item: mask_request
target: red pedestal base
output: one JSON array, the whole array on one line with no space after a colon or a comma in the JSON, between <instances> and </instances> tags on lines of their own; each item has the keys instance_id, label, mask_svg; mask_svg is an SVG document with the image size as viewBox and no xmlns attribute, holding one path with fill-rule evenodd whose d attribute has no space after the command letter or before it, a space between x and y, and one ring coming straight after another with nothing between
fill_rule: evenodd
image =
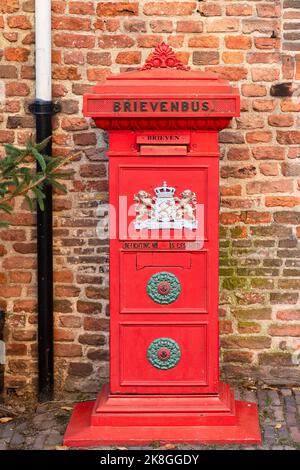
<instances>
[{"instance_id":1,"label":"red pedestal base","mask_svg":"<svg viewBox=\"0 0 300 470\"><path fill-rule=\"evenodd\" d=\"M188 444L261 444L257 405L253 403L235 401L232 393L226 385L220 383L220 393L216 395L162 396L131 395L115 396L109 395L107 386L103 387L96 402L84 402L76 405L64 438L64 445L71 447L80 447L110 445L145 445L155 441Z\"/></svg>"}]
</instances>

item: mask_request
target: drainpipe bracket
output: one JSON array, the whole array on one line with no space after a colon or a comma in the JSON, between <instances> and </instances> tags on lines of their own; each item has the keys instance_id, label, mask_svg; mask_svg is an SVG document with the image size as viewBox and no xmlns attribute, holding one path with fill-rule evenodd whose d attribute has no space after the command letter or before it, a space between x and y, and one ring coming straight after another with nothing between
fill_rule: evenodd
<instances>
[{"instance_id":1,"label":"drainpipe bracket","mask_svg":"<svg viewBox=\"0 0 300 470\"><path fill-rule=\"evenodd\" d=\"M40 99L36 99L36 100L29 104L28 108L31 113L35 115L53 115L59 112L61 112L61 104L58 102L49 101L45 101Z\"/></svg>"}]
</instances>

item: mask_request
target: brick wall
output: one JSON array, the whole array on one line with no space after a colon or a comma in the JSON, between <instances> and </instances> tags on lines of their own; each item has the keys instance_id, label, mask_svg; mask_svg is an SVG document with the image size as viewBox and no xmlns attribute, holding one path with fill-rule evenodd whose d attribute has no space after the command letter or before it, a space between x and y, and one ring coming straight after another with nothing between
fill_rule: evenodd
<instances>
[{"instance_id":1,"label":"brick wall","mask_svg":"<svg viewBox=\"0 0 300 470\"><path fill-rule=\"evenodd\" d=\"M54 147L56 155L67 154L75 149L81 153L72 164L76 172L73 181L68 182L69 195L55 194L54 230L55 300L55 363L57 391L80 392L95 392L108 375L108 339L109 317L107 273L108 269L108 242L97 238L96 225L105 214L103 203L107 201L107 177L106 136L82 115L82 95L95 83L111 73L133 69L142 64L152 48L163 40L172 46L182 61L195 69L214 71L241 89L243 113L221 135L221 250L220 319L222 367L227 378L246 380L250 377L271 383L300 383L297 356L299 352L300 320L299 290L300 286L300 214L298 210L300 201L300 139L299 122L300 100L297 93L300 77L300 0L264 1L136 1L125 2L53 0L53 97L62 103L62 112L54 118ZM6 386L11 393L31 391L36 382L36 282L35 217L17 200L11 228L0 231L1 283L0 306L8 312ZM0 31L3 48L0 52L0 78L5 83L6 99L0 108L0 142L23 143L34 130L34 120L27 110L28 103L34 98L34 18L32 1L0 0Z\"/></svg>"}]
</instances>

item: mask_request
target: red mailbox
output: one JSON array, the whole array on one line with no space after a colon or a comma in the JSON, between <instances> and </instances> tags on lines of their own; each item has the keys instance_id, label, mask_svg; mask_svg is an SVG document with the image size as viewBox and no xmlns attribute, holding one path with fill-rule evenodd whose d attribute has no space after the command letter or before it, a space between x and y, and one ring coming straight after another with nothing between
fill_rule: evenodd
<instances>
[{"instance_id":1,"label":"red mailbox","mask_svg":"<svg viewBox=\"0 0 300 470\"><path fill-rule=\"evenodd\" d=\"M103 387L96 401L77 404L65 436L65 444L71 446L111 444L141 444L156 441L191 443L260 443L257 408L255 404L236 401L230 387L219 380L218 287L219 152L218 131L226 127L233 116L239 115L239 92L214 74L192 71L178 61L169 46L161 43L139 71L112 76L84 97L84 114L93 118L98 127L109 130L109 196L112 209L110 216L110 384Z\"/></svg>"}]
</instances>

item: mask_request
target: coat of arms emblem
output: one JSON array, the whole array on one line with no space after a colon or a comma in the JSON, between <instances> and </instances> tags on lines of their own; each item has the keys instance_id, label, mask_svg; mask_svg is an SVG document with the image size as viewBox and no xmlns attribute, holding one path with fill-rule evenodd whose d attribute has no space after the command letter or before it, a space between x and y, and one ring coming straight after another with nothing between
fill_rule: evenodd
<instances>
[{"instance_id":1,"label":"coat of arms emblem","mask_svg":"<svg viewBox=\"0 0 300 470\"><path fill-rule=\"evenodd\" d=\"M135 229L139 230L144 229L148 229L152 230L159 229L179 229L186 228L190 230L196 229L198 225L195 214L197 203L195 193L189 189L184 190L179 197L175 196L176 188L167 185L167 182L163 182L162 186L154 188L155 195L151 195L146 190L141 190L134 196L136 216L134 222Z\"/></svg>"}]
</instances>

